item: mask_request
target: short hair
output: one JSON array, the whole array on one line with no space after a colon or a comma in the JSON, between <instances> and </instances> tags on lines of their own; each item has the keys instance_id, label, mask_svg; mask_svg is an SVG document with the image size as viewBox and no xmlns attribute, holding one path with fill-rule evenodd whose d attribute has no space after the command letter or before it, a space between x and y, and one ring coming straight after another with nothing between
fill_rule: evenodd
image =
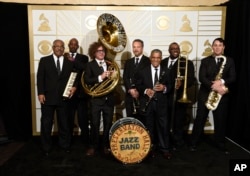
<instances>
[{"instance_id":1,"label":"short hair","mask_svg":"<svg viewBox=\"0 0 250 176\"><path fill-rule=\"evenodd\" d=\"M134 43L135 42L140 42L143 48L144 46L144 42L140 39L136 39L132 42Z\"/></svg>"},{"instance_id":2,"label":"short hair","mask_svg":"<svg viewBox=\"0 0 250 176\"><path fill-rule=\"evenodd\" d=\"M151 57L153 53L160 53L161 57L162 55L162 51L159 49L153 49L151 52L150 57Z\"/></svg>"},{"instance_id":3,"label":"short hair","mask_svg":"<svg viewBox=\"0 0 250 176\"><path fill-rule=\"evenodd\" d=\"M219 37L220 38L215 38L212 43L212 45L216 42L214 41L219 41L221 44L222 42L225 47L225 40L223 38Z\"/></svg>"},{"instance_id":4,"label":"short hair","mask_svg":"<svg viewBox=\"0 0 250 176\"><path fill-rule=\"evenodd\" d=\"M63 44L64 47L64 41L60 39L55 39L53 42L53 48L55 45L55 43L60 42Z\"/></svg>"}]
</instances>

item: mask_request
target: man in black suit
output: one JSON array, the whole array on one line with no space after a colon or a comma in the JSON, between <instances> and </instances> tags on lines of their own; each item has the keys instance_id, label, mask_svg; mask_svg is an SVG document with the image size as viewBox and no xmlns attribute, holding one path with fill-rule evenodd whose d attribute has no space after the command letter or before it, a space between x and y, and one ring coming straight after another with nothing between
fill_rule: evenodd
<instances>
[{"instance_id":1,"label":"man in black suit","mask_svg":"<svg viewBox=\"0 0 250 176\"><path fill-rule=\"evenodd\" d=\"M70 76L70 75L73 70L74 64L63 56L64 50L64 42L58 39L53 42L52 50L53 48L53 54L41 58L39 64L37 74L37 85L38 99L41 104L41 137L42 149L47 156L52 148L52 140L51 135L54 119L55 112L56 112L58 125L59 146L67 152L69 152L69 150L71 139L70 131L68 121L68 111L67 113L68 105L68 100L63 99L63 94ZM73 96L73 95L76 90L76 85L75 83L69 91L69 98Z\"/></svg>"},{"instance_id":2,"label":"man in black suit","mask_svg":"<svg viewBox=\"0 0 250 176\"><path fill-rule=\"evenodd\" d=\"M182 98L184 89L184 81L186 65L186 61L187 61L187 69L188 67L186 78L186 88L193 86L196 79L195 80L194 70L194 66L191 60L186 60L187 58L180 57L180 48L178 44L179 43L174 42L169 45L169 49L168 49L170 56L162 60L161 64L168 68L171 72L172 77L172 81L175 82L175 89L172 89L170 93L169 94L169 103L168 108L169 116L168 114L170 125L171 123L172 135L171 135L173 142L173 149L179 149L183 147L185 143L184 141L184 137L185 131L184 126L188 124L184 123L187 122L187 109L190 102L185 102L185 103L177 101ZM179 64L179 70L178 67L178 62Z\"/></svg>"},{"instance_id":3,"label":"man in black suit","mask_svg":"<svg viewBox=\"0 0 250 176\"><path fill-rule=\"evenodd\" d=\"M91 125L90 136L90 147L85 154L88 156L93 156L96 152L96 151L100 146L103 150L103 153L106 155L110 153L109 138L109 131L112 125L114 109L115 101L114 93L112 89L112 91L102 95L98 96L92 96L90 100L91 116L90 121ZM86 70L84 74L84 80L87 85L93 86L104 81L109 78L113 71L109 71L110 61L106 60L105 55L106 57L106 49L101 42L95 42L90 45L88 52L90 57L93 60L87 63ZM100 135L100 124L101 116L103 119L103 139L101 144Z\"/></svg>"},{"instance_id":4,"label":"man in black suit","mask_svg":"<svg viewBox=\"0 0 250 176\"><path fill-rule=\"evenodd\" d=\"M88 105L89 95L85 93L81 84L81 79L79 79L79 81L77 89L75 93L72 97L69 104L70 124L72 135L74 134L75 120L76 113L78 122L81 132L81 138L84 144L87 145L89 144L89 126L88 109ZM79 48L79 43L77 39L75 38L71 38L68 44L69 49L69 53L65 53L65 55L68 59L74 63L74 68L78 73L80 77L86 68L86 66L88 62L88 56L78 53L77 51Z\"/></svg>"},{"instance_id":5,"label":"man in black suit","mask_svg":"<svg viewBox=\"0 0 250 176\"><path fill-rule=\"evenodd\" d=\"M205 105L212 90L219 96L220 94L221 98L220 101L215 101L214 97L210 98L215 102L210 105L218 104L217 108L213 109L212 110L214 122L214 138L216 146L220 150L227 154L228 154L225 144L225 138L226 122L228 114L228 110L230 98L229 95L230 89L232 85L236 80L236 76L234 60L231 58L223 55L225 47L225 43L224 39L220 38L216 38L212 44L213 54L203 59L202 59L199 71L199 80L201 84L199 89L198 96L197 112L192 131L191 140L191 151L196 151L196 147L200 137L203 132L206 120L211 107ZM220 61L216 60L219 59Z\"/></svg>"},{"instance_id":6,"label":"man in black suit","mask_svg":"<svg viewBox=\"0 0 250 176\"><path fill-rule=\"evenodd\" d=\"M170 73L167 69L160 65L162 58L162 51L158 49L151 50L150 58L151 64L147 66L142 70L139 71L136 77L136 85L139 91L140 96L139 97L141 107L140 108L140 112L143 116L143 121L146 127L149 131L152 143L154 146L151 152L151 156L154 156L154 151L157 146L160 151L167 160L171 158L169 138L169 133L167 115L167 108L168 100L167 93L171 90Z\"/></svg>"},{"instance_id":7,"label":"man in black suit","mask_svg":"<svg viewBox=\"0 0 250 176\"><path fill-rule=\"evenodd\" d=\"M127 117L134 117L140 120L141 120L138 114L138 108L139 104L138 99L139 95L138 91L135 86L135 76L138 71L138 70L142 70L146 65L150 65L150 61L148 57L144 55L143 54L144 43L143 41L139 39L135 39L132 44L133 54L134 52L134 57L128 59L125 63L123 75L124 85L126 90L125 95L125 105Z\"/></svg>"}]
</instances>

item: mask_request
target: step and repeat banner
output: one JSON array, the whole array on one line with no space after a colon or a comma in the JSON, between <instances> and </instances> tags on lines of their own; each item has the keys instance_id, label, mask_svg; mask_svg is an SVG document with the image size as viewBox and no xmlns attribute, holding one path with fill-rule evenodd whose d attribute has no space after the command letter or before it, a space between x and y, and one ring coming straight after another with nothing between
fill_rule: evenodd
<instances>
[{"instance_id":1,"label":"step and repeat banner","mask_svg":"<svg viewBox=\"0 0 250 176\"><path fill-rule=\"evenodd\" d=\"M153 49L157 48L162 50L164 59L169 55L168 51L169 43L174 42L180 43L181 51L187 53L189 60L193 61L196 72L196 76L198 79L198 72L201 59L211 54L212 50L211 45L213 40L218 37L224 37L226 11L226 7L222 6L210 7L162 7L148 6L144 7L140 6L74 6L28 5L29 32L31 81L32 101L33 135L40 135L40 119L41 115L40 104L37 97L36 84L36 74L40 58L44 56L52 54L52 42L56 39L62 39L65 43L65 52L68 52L67 43L73 37L78 39L80 45L79 52L87 55L89 45L100 38L97 27L97 20L102 14L106 13L111 14L119 20L124 29L126 37L126 43L120 52L108 52L108 58L114 59L118 63L122 77L125 61L133 56L132 49L132 41L137 38L144 40L144 54L148 56ZM114 115L114 121L126 116L124 101L124 86L121 78L119 84L115 87L116 97L116 103ZM199 81L197 85L188 90L188 97L193 102L190 106L187 112L187 124L189 132L192 128L192 122L196 115L196 95L199 85ZM205 132L212 133L214 128L212 115L210 112L205 128ZM54 125L54 133L58 130ZM76 123L76 131L79 130Z\"/></svg>"}]
</instances>

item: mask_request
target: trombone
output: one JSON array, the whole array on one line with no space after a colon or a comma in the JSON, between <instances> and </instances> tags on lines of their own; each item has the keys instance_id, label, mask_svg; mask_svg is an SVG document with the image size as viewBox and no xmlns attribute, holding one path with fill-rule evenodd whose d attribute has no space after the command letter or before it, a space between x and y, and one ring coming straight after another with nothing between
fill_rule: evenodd
<instances>
[{"instance_id":1,"label":"trombone","mask_svg":"<svg viewBox=\"0 0 250 176\"><path fill-rule=\"evenodd\" d=\"M178 81L184 80L184 85L183 89L182 96L178 101L178 102L183 103L191 103L192 101L188 99L187 94L187 82L188 66L188 57L186 56L180 55L177 61L178 62L177 71L177 77L175 81L175 95L176 93L176 87L178 83ZM185 70L184 75L185 76L181 75L181 70ZM174 101L176 101L176 95L173 97L175 97Z\"/></svg>"},{"instance_id":2,"label":"trombone","mask_svg":"<svg viewBox=\"0 0 250 176\"><path fill-rule=\"evenodd\" d=\"M188 57L180 54L177 61L177 76L175 80L174 90L172 106L171 115L171 130L173 130L173 122L175 114L175 106L176 100L177 88L176 88L179 81L185 80L184 81L184 85L183 89L182 96L181 98L177 100L179 103L183 103L187 104L192 102L192 101L188 99L187 94L187 83L188 65ZM184 69L184 75L182 75L183 71ZM182 73L181 71L182 69Z\"/></svg>"}]
</instances>

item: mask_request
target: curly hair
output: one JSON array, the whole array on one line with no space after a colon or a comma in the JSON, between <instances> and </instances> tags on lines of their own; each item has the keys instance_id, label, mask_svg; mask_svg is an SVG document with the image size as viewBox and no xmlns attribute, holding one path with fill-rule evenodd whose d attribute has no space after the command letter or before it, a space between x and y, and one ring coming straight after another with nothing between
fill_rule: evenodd
<instances>
[{"instance_id":1,"label":"curly hair","mask_svg":"<svg viewBox=\"0 0 250 176\"><path fill-rule=\"evenodd\" d=\"M95 55L97 50L98 50L99 47L103 47L104 52L106 53L106 49L104 45L100 42L98 41L99 42L94 42L91 44L90 45L88 50L88 54L92 60L95 59Z\"/></svg>"}]
</instances>

